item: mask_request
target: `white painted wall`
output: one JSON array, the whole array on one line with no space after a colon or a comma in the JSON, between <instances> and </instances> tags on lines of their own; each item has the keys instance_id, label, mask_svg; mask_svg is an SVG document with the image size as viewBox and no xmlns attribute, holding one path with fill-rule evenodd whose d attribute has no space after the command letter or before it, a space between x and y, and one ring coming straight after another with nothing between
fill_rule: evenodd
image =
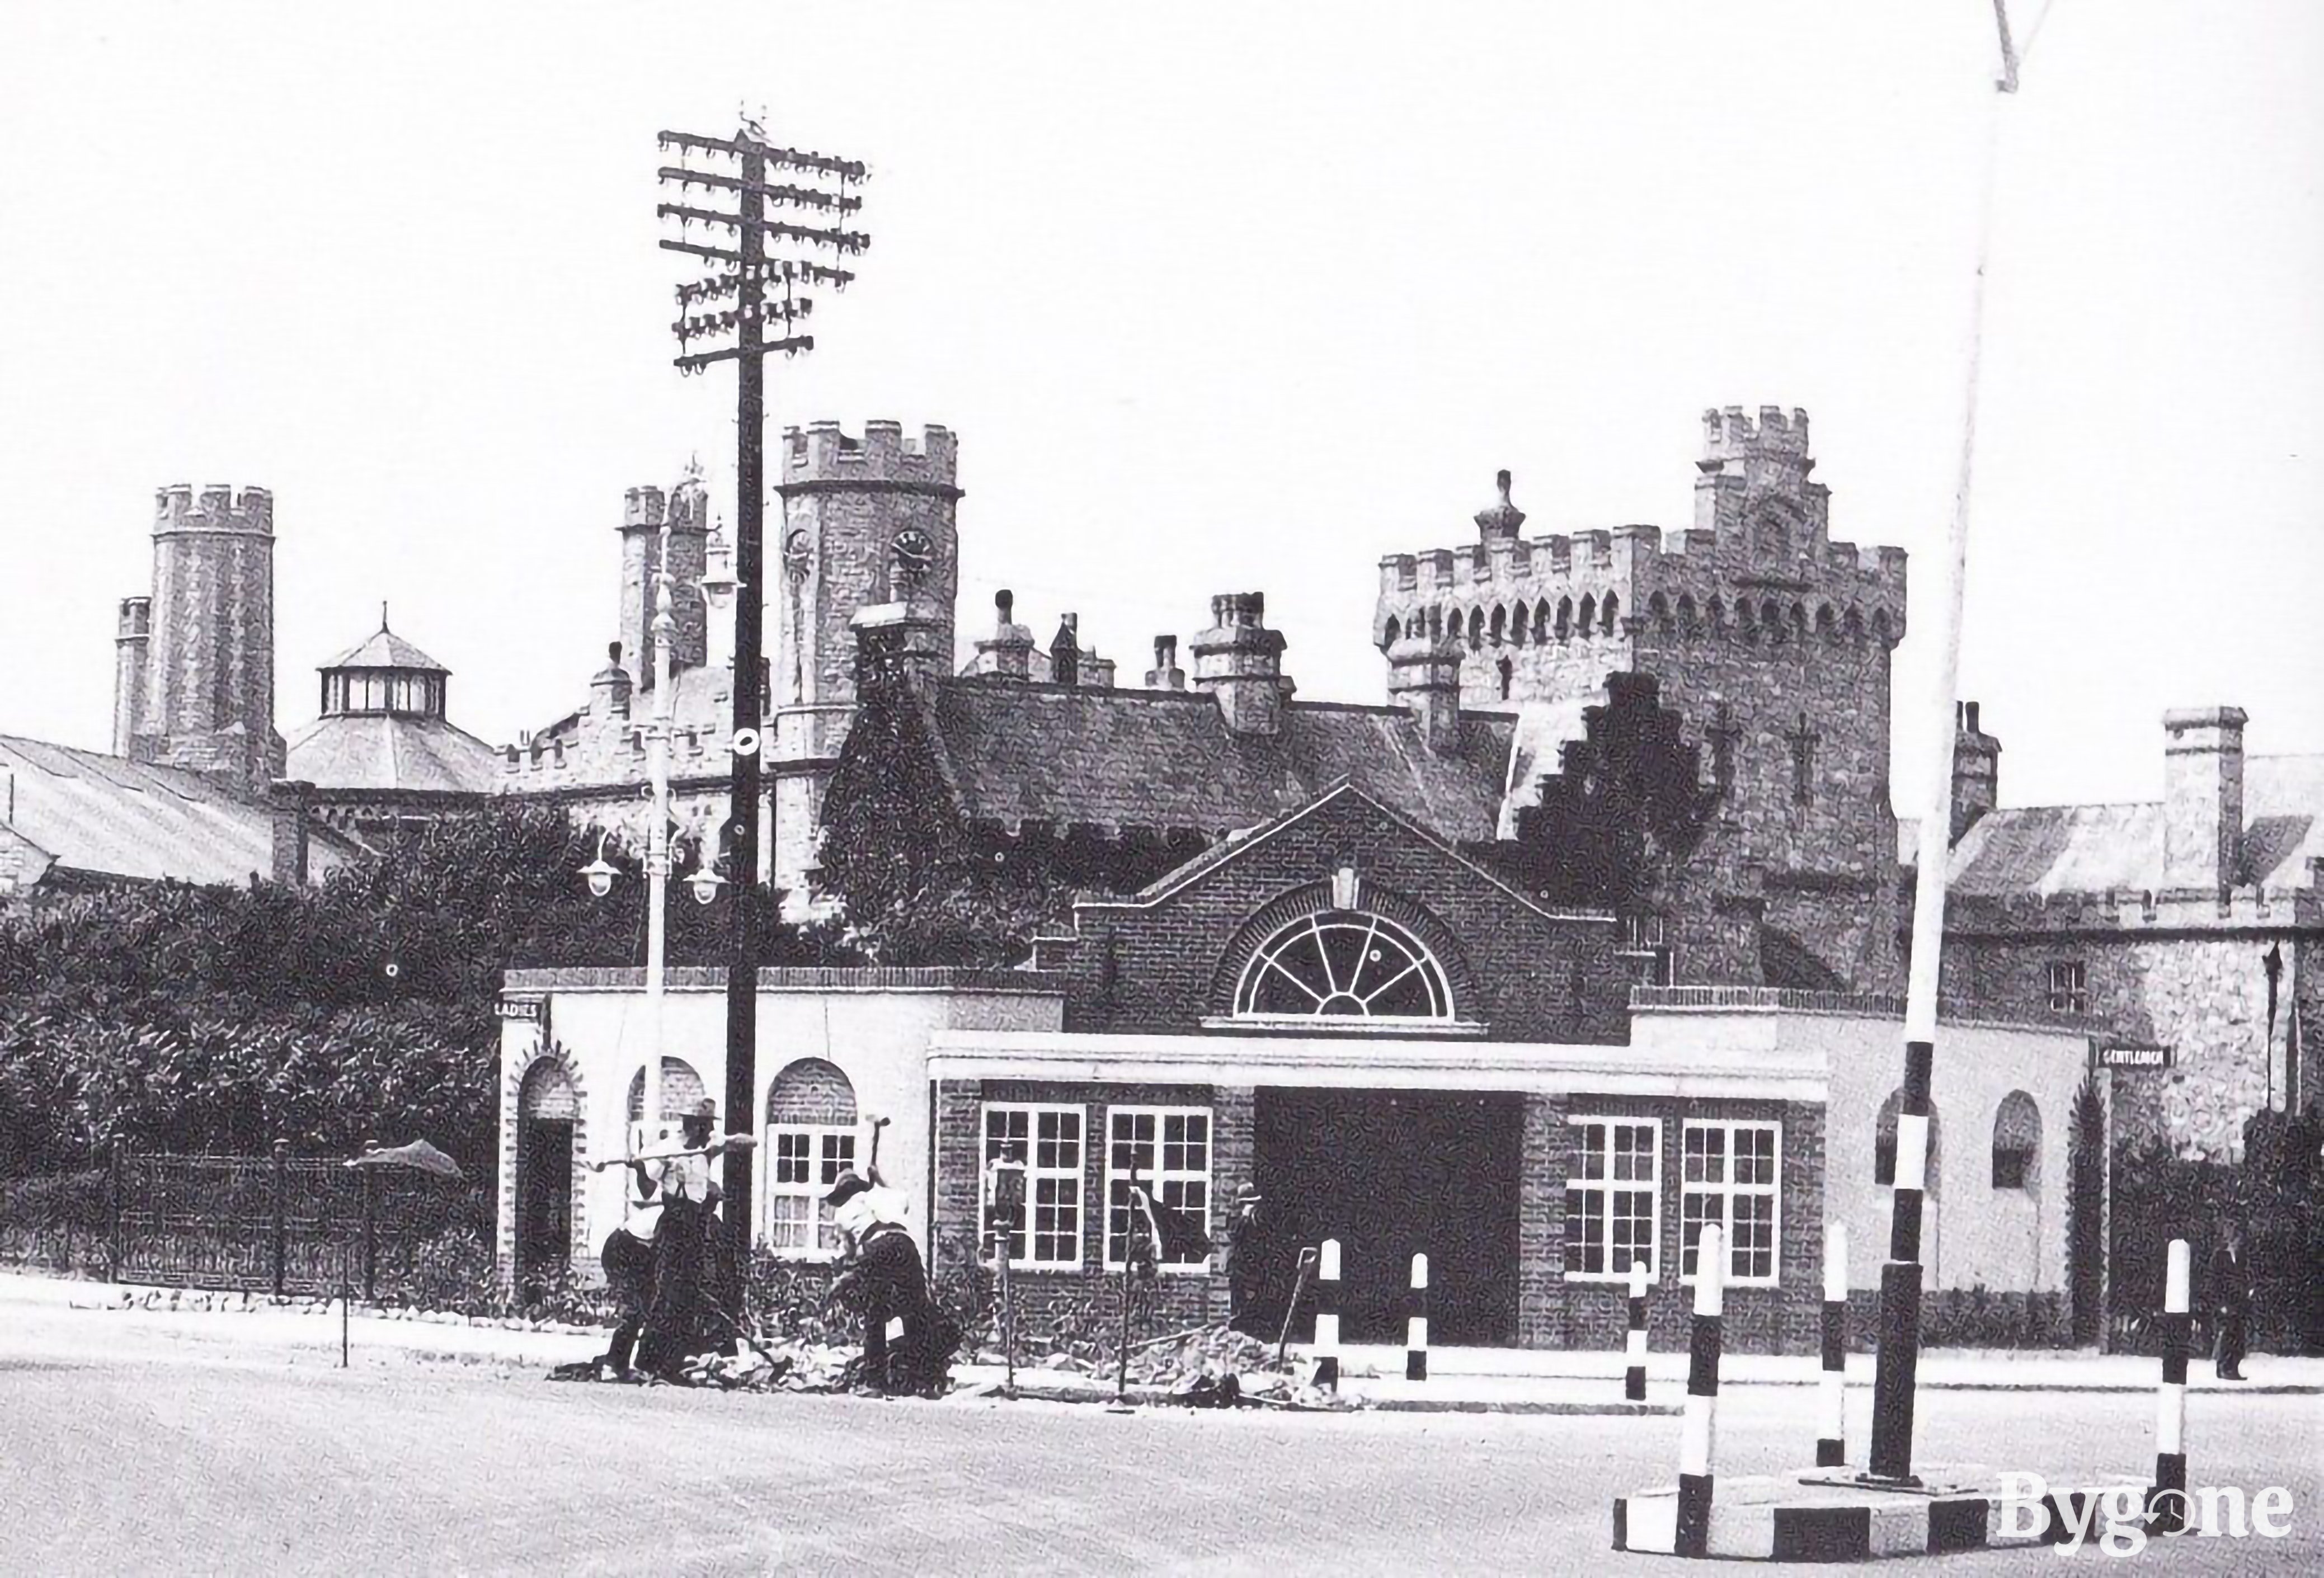
<instances>
[{"instance_id":1,"label":"white painted wall","mask_svg":"<svg viewBox=\"0 0 2324 1578\"><path fill-rule=\"evenodd\" d=\"M867 1155L870 1120L888 1116L878 1160L882 1176L908 1202L908 1225L925 1243L929 1157L927 1047L939 1032L962 1029L1053 1030L1062 1024L1062 1000L1057 994L952 987L762 987L758 1008L755 1101L747 1125L721 1110L720 1132L746 1127L763 1137L767 1094L785 1068L798 1058L821 1058L839 1067L853 1086L859 1118L858 1158ZM652 1053L644 994L639 988L550 989L542 1020L503 1020L502 1122L503 1167L514 1158L516 1116L514 1069L534 1057L544 1034L565 1051L577 1072L591 1158L622 1156L629 1085ZM673 987L666 1000L662 1052L689 1063L723 1110L725 1072L725 996L722 987ZM585 1175L575 1229L576 1264L594 1268L604 1240L622 1220L624 1195L622 1168ZM514 1252L513 1191L504 1177L499 1237L503 1262ZM764 1223L764 1151L753 1174L762 1196L753 1204L753 1221ZM678 1113L665 1119L675 1134Z\"/></svg>"},{"instance_id":2,"label":"white painted wall","mask_svg":"<svg viewBox=\"0 0 2324 1578\"><path fill-rule=\"evenodd\" d=\"M1938 1120L1937 1187L1924 1215L1923 1259L1929 1287L2061 1292L2067 1286L2069 1139L2072 1099L2088 1070L2088 1037L2067 1029L1946 1023L1941 1026L1933 1066L1932 1099ZM1894 1192L1875 1184L1877 1119L1880 1106L1903 1083L1902 1021L1845 1014L1742 1009L1642 1010L1634 1021L1633 1044L1653 1047L1758 1048L1771 1053L1818 1049L1825 1058L1828 1089L1824 1202L1827 1222L1845 1222L1849 1232L1851 1288L1877 1288L1890 1238ZM2031 1190L1995 1190L1990 1178L1994 1120L2003 1099L2013 1090L2023 1090L2036 1103L2042 1130L2037 1177Z\"/></svg>"}]
</instances>

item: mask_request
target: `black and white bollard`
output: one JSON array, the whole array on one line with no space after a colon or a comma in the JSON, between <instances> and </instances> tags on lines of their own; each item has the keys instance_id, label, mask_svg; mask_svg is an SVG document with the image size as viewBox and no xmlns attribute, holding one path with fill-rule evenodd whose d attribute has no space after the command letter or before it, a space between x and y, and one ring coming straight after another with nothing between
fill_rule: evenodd
<instances>
[{"instance_id":1,"label":"black and white bollard","mask_svg":"<svg viewBox=\"0 0 2324 1578\"><path fill-rule=\"evenodd\" d=\"M1314 1353L1315 1361L1314 1384L1320 1389L1336 1392L1340 1378L1341 1243L1335 1239L1325 1239L1321 1245L1317 1269Z\"/></svg>"},{"instance_id":2,"label":"black and white bollard","mask_svg":"<svg viewBox=\"0 0 2324 1578\"><path fill-rule=\"evenodd\" d=\"M2182 1533L2187 1526L2186 1463L2184 1446L2185 1401L2190 1328L2190 1250L2186 1240L2172 1240L2168 1246L2164 1310L2161 1325L2162 1372L2158 1394L2154 1481L2146 1500L2149 1533Z\"/></svg>"},{"instance_id":3,"label":"black and white bollard","mask_svg":"<svg viewBox=\"0 0 2324 1578\"><path fill-rule=\"evenodd\" d=\"M1674 1555L1692 1557L1706 1557L1713 1490L1712 1464L1720 1361L1726 1251L1722 1228L1714 1223L1702 1227L1698 1242L1687 1394L1684 1405L1675 1524Z\"/></svg>"},{"instance_id":4,"label":"black and white bollard","mask_svg":"<svg viewBox=\"0 0 2324 1578\"><path fill-rule=\"evenodd\" d=\"M1816 1461L1818 1468L1845 1465L1845 1375L1849 1276L1847 1229L1842 1223L1827 1226L1821 1316L1821 1369L1819 1402L1820 1428Z\"/></svg>"},{"instance_id":5,"label":"black and white bollard","mask_svg":"<svg viewBox=\"0 0 2324 1578\"><path fill-rule=\"evenodd\" d=\"M1644 1258L1634 1260L1628 1278L1626 1346L1627 1365L1624 1397L1629 1401L1643 1401L1646 1398L1646 1370L1648 1344L1647 1315L1649 1271Z\"/></svg>"},{"instance_id":6,"label":"black and white bollard","mask_svg":"<svg viewBox=\"0 0 2324 1578\"><path fill-rule=\"evenodd\" d=\"M1428 1371L1428 1258L1424 1252L1412 1256L1406 1324L1406 1379L1409 1381L1425 1381Z\"/></svg>"}]
</instances>

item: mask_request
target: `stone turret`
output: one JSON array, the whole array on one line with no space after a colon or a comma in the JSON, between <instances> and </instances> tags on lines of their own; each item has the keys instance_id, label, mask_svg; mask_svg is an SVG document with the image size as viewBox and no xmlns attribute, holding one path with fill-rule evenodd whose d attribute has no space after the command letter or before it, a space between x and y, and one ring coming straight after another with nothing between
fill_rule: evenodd
<instances>
[{"instance_id":1,"label":"stone turret","mask_svg":"<svg viewBox=\"0 0 2324 1578\"><path fill-rule=\"evenodd\" d=\"M1296 686L1280 668L1286 638L1264 624L1264 594L1253 593L1219 595L1212 599L1213 626L1195 635L1192 643L1194 688L1214 696L1227 726L1239 734L1278 734Z\"/></svg>"},{"instance_id":2,"label":"stone turret","mask_svg":"<svg viewBox=\"0 0 2324 1578\"><path fill-rule=\"evenodd\" d=\"M153 577L143 698L129 743L134 757L211 773L257 801L283 770L285 743L274 728L272 496L264 488L210 485L199 492L180 484L159 491L152 536ZM116 734L122 700L116 678Z\"/></svg>"}]
</instances>

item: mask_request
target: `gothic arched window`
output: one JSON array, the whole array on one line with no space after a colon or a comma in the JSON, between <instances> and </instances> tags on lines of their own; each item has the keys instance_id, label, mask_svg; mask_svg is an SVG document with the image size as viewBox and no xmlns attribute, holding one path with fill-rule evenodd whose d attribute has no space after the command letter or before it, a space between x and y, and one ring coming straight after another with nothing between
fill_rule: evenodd
<instances>
[{"instance_id":1,"label":"gothic arched window","mask_svg":"<svg viewBox=\"0 0 2324 1578\"><path fill-rule=\"evenodd\" d=\"M1256 949L1235 993L1234 1012L1239 1018L1332 1017L1447 1020L1453 1016L1446 974L1427 948L1411 932L1381 916L1359 911L1331 910L1296 919L1274 933Z\"/></svg>"}]
</instances>

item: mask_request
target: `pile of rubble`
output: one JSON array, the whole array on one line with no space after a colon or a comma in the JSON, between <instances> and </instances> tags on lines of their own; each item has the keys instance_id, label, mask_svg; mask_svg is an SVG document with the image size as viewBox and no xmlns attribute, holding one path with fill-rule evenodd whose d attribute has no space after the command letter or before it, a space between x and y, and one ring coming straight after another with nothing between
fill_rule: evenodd
<instances>
[{"instance_id":1,"label":"pile of rubble","mask_svg":"<svg viewBox=\"0 0 2324 1578\"><path fill-rule=\"evenodd\" d=\"M1128 1386L1140 1391L1164 1390L1174 1403L1194 1407L1232 1407L1243 1404L1305 1408L1351 1407L1355 1400L1312 1385L1313 1363L1278 1357L1274 1344L1219 1324L1188 1330L1132 1348L1127 1368ZM1119 1372L1119 1354L1060 1352L1019 1361L1022 1368L1062 1371L1112 1381ZM979 1353L978 1363L996 1366L1004 1361L999 1351Z\"/></svg>"},{"instance_id":2,"label":"pile of rubble","mask_svg":"<svg viewBox=\"0 0 2324 1578\"><path fill-rule=\"evenodd\" d=\"M733 1357L706 1353L688 1361L686 1372L692 1383L728 1389L807 1392L832 1392L853 1389L859 1379L860 1359L855 1350L817 1344L777 1343L760 1346L743 1344Z\"/></svg>"}]
</instances>

